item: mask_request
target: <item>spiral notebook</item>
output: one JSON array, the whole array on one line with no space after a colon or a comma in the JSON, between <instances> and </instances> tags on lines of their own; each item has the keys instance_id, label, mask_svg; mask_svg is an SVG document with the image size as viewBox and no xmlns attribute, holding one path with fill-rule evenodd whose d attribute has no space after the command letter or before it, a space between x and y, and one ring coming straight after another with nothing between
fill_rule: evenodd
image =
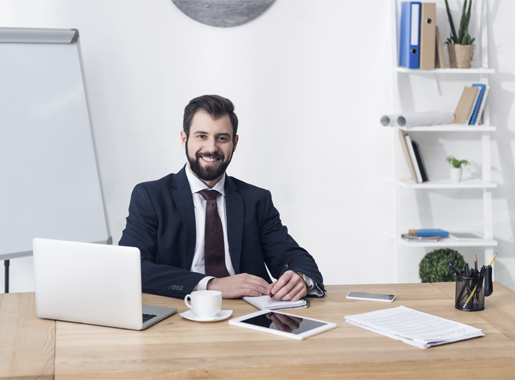
<instances>
[{"instance_id":1,"label":"spiral notebook","mask_svg":"<svg viewBox=\"0 0 515 380\"><path fill-rule=\"evenodd\" d=\"M475 106L480 92L480 87L469 87L465 86L464 89L454 113L455 118L454 123L457 124L468 124L474 111Z\"/></svg>"},{"instance_id":2,"label":"spiral notebook","mask_svg":"<svg viewBox=\"0 0 515 380\"><path fill-rule=\"evenodd\" d=\"M491 86L486 86L484 93L480 102L480 104L478 114L474 125L478 125L483 124L483 119L482 121L483 113L484 109L487 98L489 93L490 87Z\"/></svg>"},{"instance_id":3,"label":"spiral notebook","mask_svg":"<svg viewBox=\"0 0 515 380\"><path fill-rule=\"evenodd\" d=\"M289 301L273 300L269 303L268 301L269 297L267 294L262 296L253 297L247 296L243 297L244 300L253 306L259 309L264 310L280 310L297 309L308 308L310 304L309 300L303 298L297 301Z\"/></svg>"}]
</instances>

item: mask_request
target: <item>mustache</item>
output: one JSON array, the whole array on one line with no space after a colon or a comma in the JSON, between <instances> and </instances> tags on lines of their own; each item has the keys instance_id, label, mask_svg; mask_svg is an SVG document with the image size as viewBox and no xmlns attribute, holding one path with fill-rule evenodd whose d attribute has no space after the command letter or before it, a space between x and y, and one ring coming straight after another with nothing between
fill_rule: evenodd
<instances>
[{"instance_id":1,"label":"mustache","mask_svg":"<svg viewBox=\"0 0 515 380\"><path fill-rule=\"evenodd\" d=\"M224 158L224 155L221 153L220 152L210 153L197 152L196 155L197 158L202 157L218 158Z\"/></svg>"}]
</instances>

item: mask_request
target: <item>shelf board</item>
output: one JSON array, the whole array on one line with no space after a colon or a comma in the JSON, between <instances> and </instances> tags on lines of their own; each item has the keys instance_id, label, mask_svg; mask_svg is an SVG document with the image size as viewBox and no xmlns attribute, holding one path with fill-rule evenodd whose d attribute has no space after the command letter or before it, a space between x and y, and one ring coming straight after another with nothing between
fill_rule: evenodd
<instances>
[{"instance_id":1,"label":"shelf board","mask_svg":"<svg viewBox=\"0 0 515 380\"><path fill-rule=\"evenodd\" d=\"M495 74L495 69L474 68L466 69L453 69L449 68L437 69L426 70L418 69L410 69L403 67L395 67L394 70L398 72L404 73L421 74Z\"/></svg>"},{"instance_id":2,"label":"shelf board","mask_svg":"<svg viewBox=\"0 0 515 380\"><path fill-rule=\"evenodd\" d=\"M404 239L397 239L400 244L407 247L485 247L496 246L498 245L497 241L493 240L477 239L478 240L443 239L437 242L428 242L408 241Z\"/></svg>"},{"instance_id":3,"label":"shelf board","mask_svg":"<svg viewBox=\"0 0 515 380\"><path fill-rule=\"evenodd\" d=\"M436 180L427 182L420 183L416 183L411 179L407 180L401 180L397 181L397 185L405 188L422 189L472 189L476 188L480 189L485 188L496 188L497 184L492 182L488 182L476 179L471 179L463 180L459 182L454 182L449 179Z\"/></svg>"},{"instance_id":4,"label":"shelf board","mask_svg":"<svg viewBox=\"0 0 515 380\"><path fill-rule=\"evenodd\" d=\"M459 239L454 237L443 239L437 242L430 242L410 241L405 239L399 238L395 238L393 232L389 231L388 235L398 243L408 247L484 247L497 246L498 244L497 240L477 239Z\"/></svg>"},{"instance_id":5,"label":"shelf board","mask_svg":"<svg viewBox=\"0 0 515 380\"><path fill-rule=\"evenodd\" d=\"M412 132L491 132L496 131L496 127L494 126L479 125L477 126L470 125L452 124L447 124L443 125L426 126L410 127L397 127L403 131Z\"/></svg>"}]
</instances>

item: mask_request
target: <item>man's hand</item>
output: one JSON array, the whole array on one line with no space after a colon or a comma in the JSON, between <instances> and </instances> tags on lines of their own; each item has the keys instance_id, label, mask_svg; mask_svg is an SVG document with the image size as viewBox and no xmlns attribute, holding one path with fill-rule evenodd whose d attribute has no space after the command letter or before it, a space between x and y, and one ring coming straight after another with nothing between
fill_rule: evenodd
<instances>
[{"instance_id":1,"label":"man's hand","mask_svg":"<svg viewBox=\"0 0 515 380\"><path fill-rule=\"evenodd\" d=\"M214 278L208 282L207 290L217 290L222 292L222 298L239 298L245 296L261 296L268 293L267 292L269 285L265 280L260 277L244 273L227 277L219 278Z\"/></svg>"},{"instance_id":2,"label":"man's hand","mask_svg":"<svg viewBox=\"0 0 515 380\"><path fill-rule=\"evenodd\" d=\"M307 295L307 289L304 283L299 275L294 272L290 270L285 272L277 281L269 285L265 293L269 295L274 294L273 300L279 300L288 301L286 300L296 301L303 297Z\"/></svg>"}]
</instances>

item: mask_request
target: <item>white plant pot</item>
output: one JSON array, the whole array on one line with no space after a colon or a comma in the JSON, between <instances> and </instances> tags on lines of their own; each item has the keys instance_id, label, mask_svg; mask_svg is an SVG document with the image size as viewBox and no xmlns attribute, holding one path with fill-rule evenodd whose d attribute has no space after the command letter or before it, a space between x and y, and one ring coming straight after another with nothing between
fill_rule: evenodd
<instances>
[{"instance_id":1,"label":"white plant pot","mask_svg":"<svg viewBox=\"0 0 515 380\"><path fill-rule=\"evenodd\" d=\"M450 168L450 173L451 181L458 182L461 180L462 170L462 168Z\"/></svg>"}]
</instances>

